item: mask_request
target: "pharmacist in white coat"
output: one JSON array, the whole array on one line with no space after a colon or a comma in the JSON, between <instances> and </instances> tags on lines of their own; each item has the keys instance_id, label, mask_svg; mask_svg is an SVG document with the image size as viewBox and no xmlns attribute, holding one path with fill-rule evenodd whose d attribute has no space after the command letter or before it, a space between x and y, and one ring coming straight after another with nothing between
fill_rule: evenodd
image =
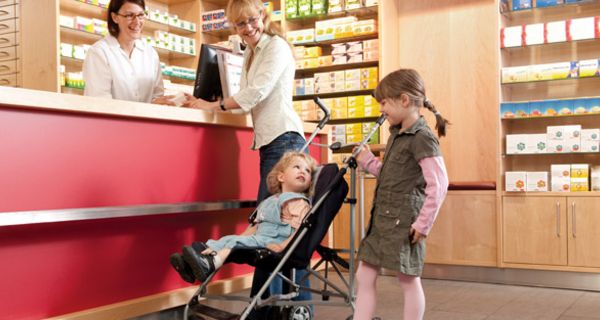
<instances>
[{"instance_id":1,"label":"pharmacist in white coat","mask_svg":"<svg viewBox=\"0 0 600 320\"><path fill-rule=\"evenodd\" d=\"M109 33L106 37L98 41L88 50L83 66L83 77L85 81L85 95L141 102L174 105L170 100L171 96L164 96L164 89L159 57L154 48L141 40L142 30L146 17L145 0L112 0L109 5L107 18Z\"/></svg>"}]
</instances>

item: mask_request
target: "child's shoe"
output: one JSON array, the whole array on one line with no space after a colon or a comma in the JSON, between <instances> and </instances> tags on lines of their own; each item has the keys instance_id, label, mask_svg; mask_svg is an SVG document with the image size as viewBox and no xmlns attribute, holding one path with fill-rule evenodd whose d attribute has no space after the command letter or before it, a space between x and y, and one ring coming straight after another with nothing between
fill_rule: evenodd
<instances>
[{"instance_id":1,"label":"child's shoe","mask_svg":"<svg viewBox=\"0 0 600 320\"><path fill-rule=\"evenodd\" d=\"M214 260L213 255L203 255L199 253L193 248L189 246L183 246L183 258L185 261L191 268L196 279L202 282L206 280L211 273L215 271Z\"/></svg>"},{"instance_id":2,"label":"child's shoe","mask_svg":"<svg viewBox=\"0 0 600 320\"><path fill-rule=\"evenodd\" d=\"M173 253L169 258L171 266L175 269L183 280L189 283L195 283L196 279L191 268L184 260L180 253Z\"/></svg>"}]
</instances>

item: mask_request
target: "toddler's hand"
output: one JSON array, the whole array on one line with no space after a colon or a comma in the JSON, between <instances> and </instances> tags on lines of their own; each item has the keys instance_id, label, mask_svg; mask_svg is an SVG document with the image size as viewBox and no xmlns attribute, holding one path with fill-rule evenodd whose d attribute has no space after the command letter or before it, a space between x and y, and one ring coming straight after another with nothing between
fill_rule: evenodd
<instances>
[{"instance_id":1,"label":"toddler's hand","mask_svg":"<svg viewBox=\"0 0 600 320\"><path fill-rule=\"evenodd\" d=\"M368 145L364 145L361 150L359 154L356 156L356 160L360 162L370 153L371 153L370 147ZM357 146L353 149L353 153L357 151L356 150L361 146Z\"/></svg>"},{"instance_id":2,"label":"toddler's hand","mask_svg":"<svg viewBox=\"0 0 600 320\"><path fill-rule=\"evenodd\" d=\"M284 248L281 245L272 243L267 245L267 249L268 249L274 252L278 252L276 253L283 251Z\"/></svg>"}]
</instances>

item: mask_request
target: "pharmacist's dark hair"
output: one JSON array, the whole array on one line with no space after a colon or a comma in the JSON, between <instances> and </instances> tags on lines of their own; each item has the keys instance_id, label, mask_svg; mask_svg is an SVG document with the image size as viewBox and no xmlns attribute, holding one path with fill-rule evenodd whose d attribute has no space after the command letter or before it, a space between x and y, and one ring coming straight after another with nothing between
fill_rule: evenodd
<instances>
[{"instance_id":1,"label":"pharmacist's dark hair","mask_svg":"<svg viewBox=\"0 0 600 320\"><path fill-rule=\"evenodd\" d=\"M114 21L112 17L112 13L117 14L123 5L128 2L138 5L145 11L146 9L145 0L111 0L108 9L107 16L107 20L108 30L111 35L117 38L120 32L118 24Z\"/></svg>"},{"instance_id":2,"label":"pharmacist's dark hair","mask_svg":"<svg viewBox=\"0 0 600 320\"><path fill-rule=\"evenodd\" d=\"M379 102L385 99L399 99L402 94L406 94L411 100L411 102L419 106L423 106L434 114L436 118L436 123L435 127L438 133L438 136L442 137L446 135L446 126L450 124L448 120L443 117L433 104L428 100L426 95L424 81L416 70L412 69L399 69L385 76L378 85L374 92L375 99Z\"/></svg>"}]
</instances>

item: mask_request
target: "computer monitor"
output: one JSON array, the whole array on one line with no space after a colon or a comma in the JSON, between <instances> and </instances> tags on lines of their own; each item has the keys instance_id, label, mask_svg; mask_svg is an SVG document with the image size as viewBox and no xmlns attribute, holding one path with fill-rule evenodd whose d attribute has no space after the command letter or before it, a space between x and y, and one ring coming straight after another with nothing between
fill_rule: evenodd
<instances>
[{"instance_id":1,"label":"computer monitor","mask_svg":"<svg viewBox=\"0 0 600 320\"><path fill-rule=\"evenodd\" d=\"M209 101L215 101L223 96L222 92L221 81L219 73L218 58L219 53L217 48L206 44L201 44L200 54L193 94L194 97Z\"/></svg>"}]
</instances>

